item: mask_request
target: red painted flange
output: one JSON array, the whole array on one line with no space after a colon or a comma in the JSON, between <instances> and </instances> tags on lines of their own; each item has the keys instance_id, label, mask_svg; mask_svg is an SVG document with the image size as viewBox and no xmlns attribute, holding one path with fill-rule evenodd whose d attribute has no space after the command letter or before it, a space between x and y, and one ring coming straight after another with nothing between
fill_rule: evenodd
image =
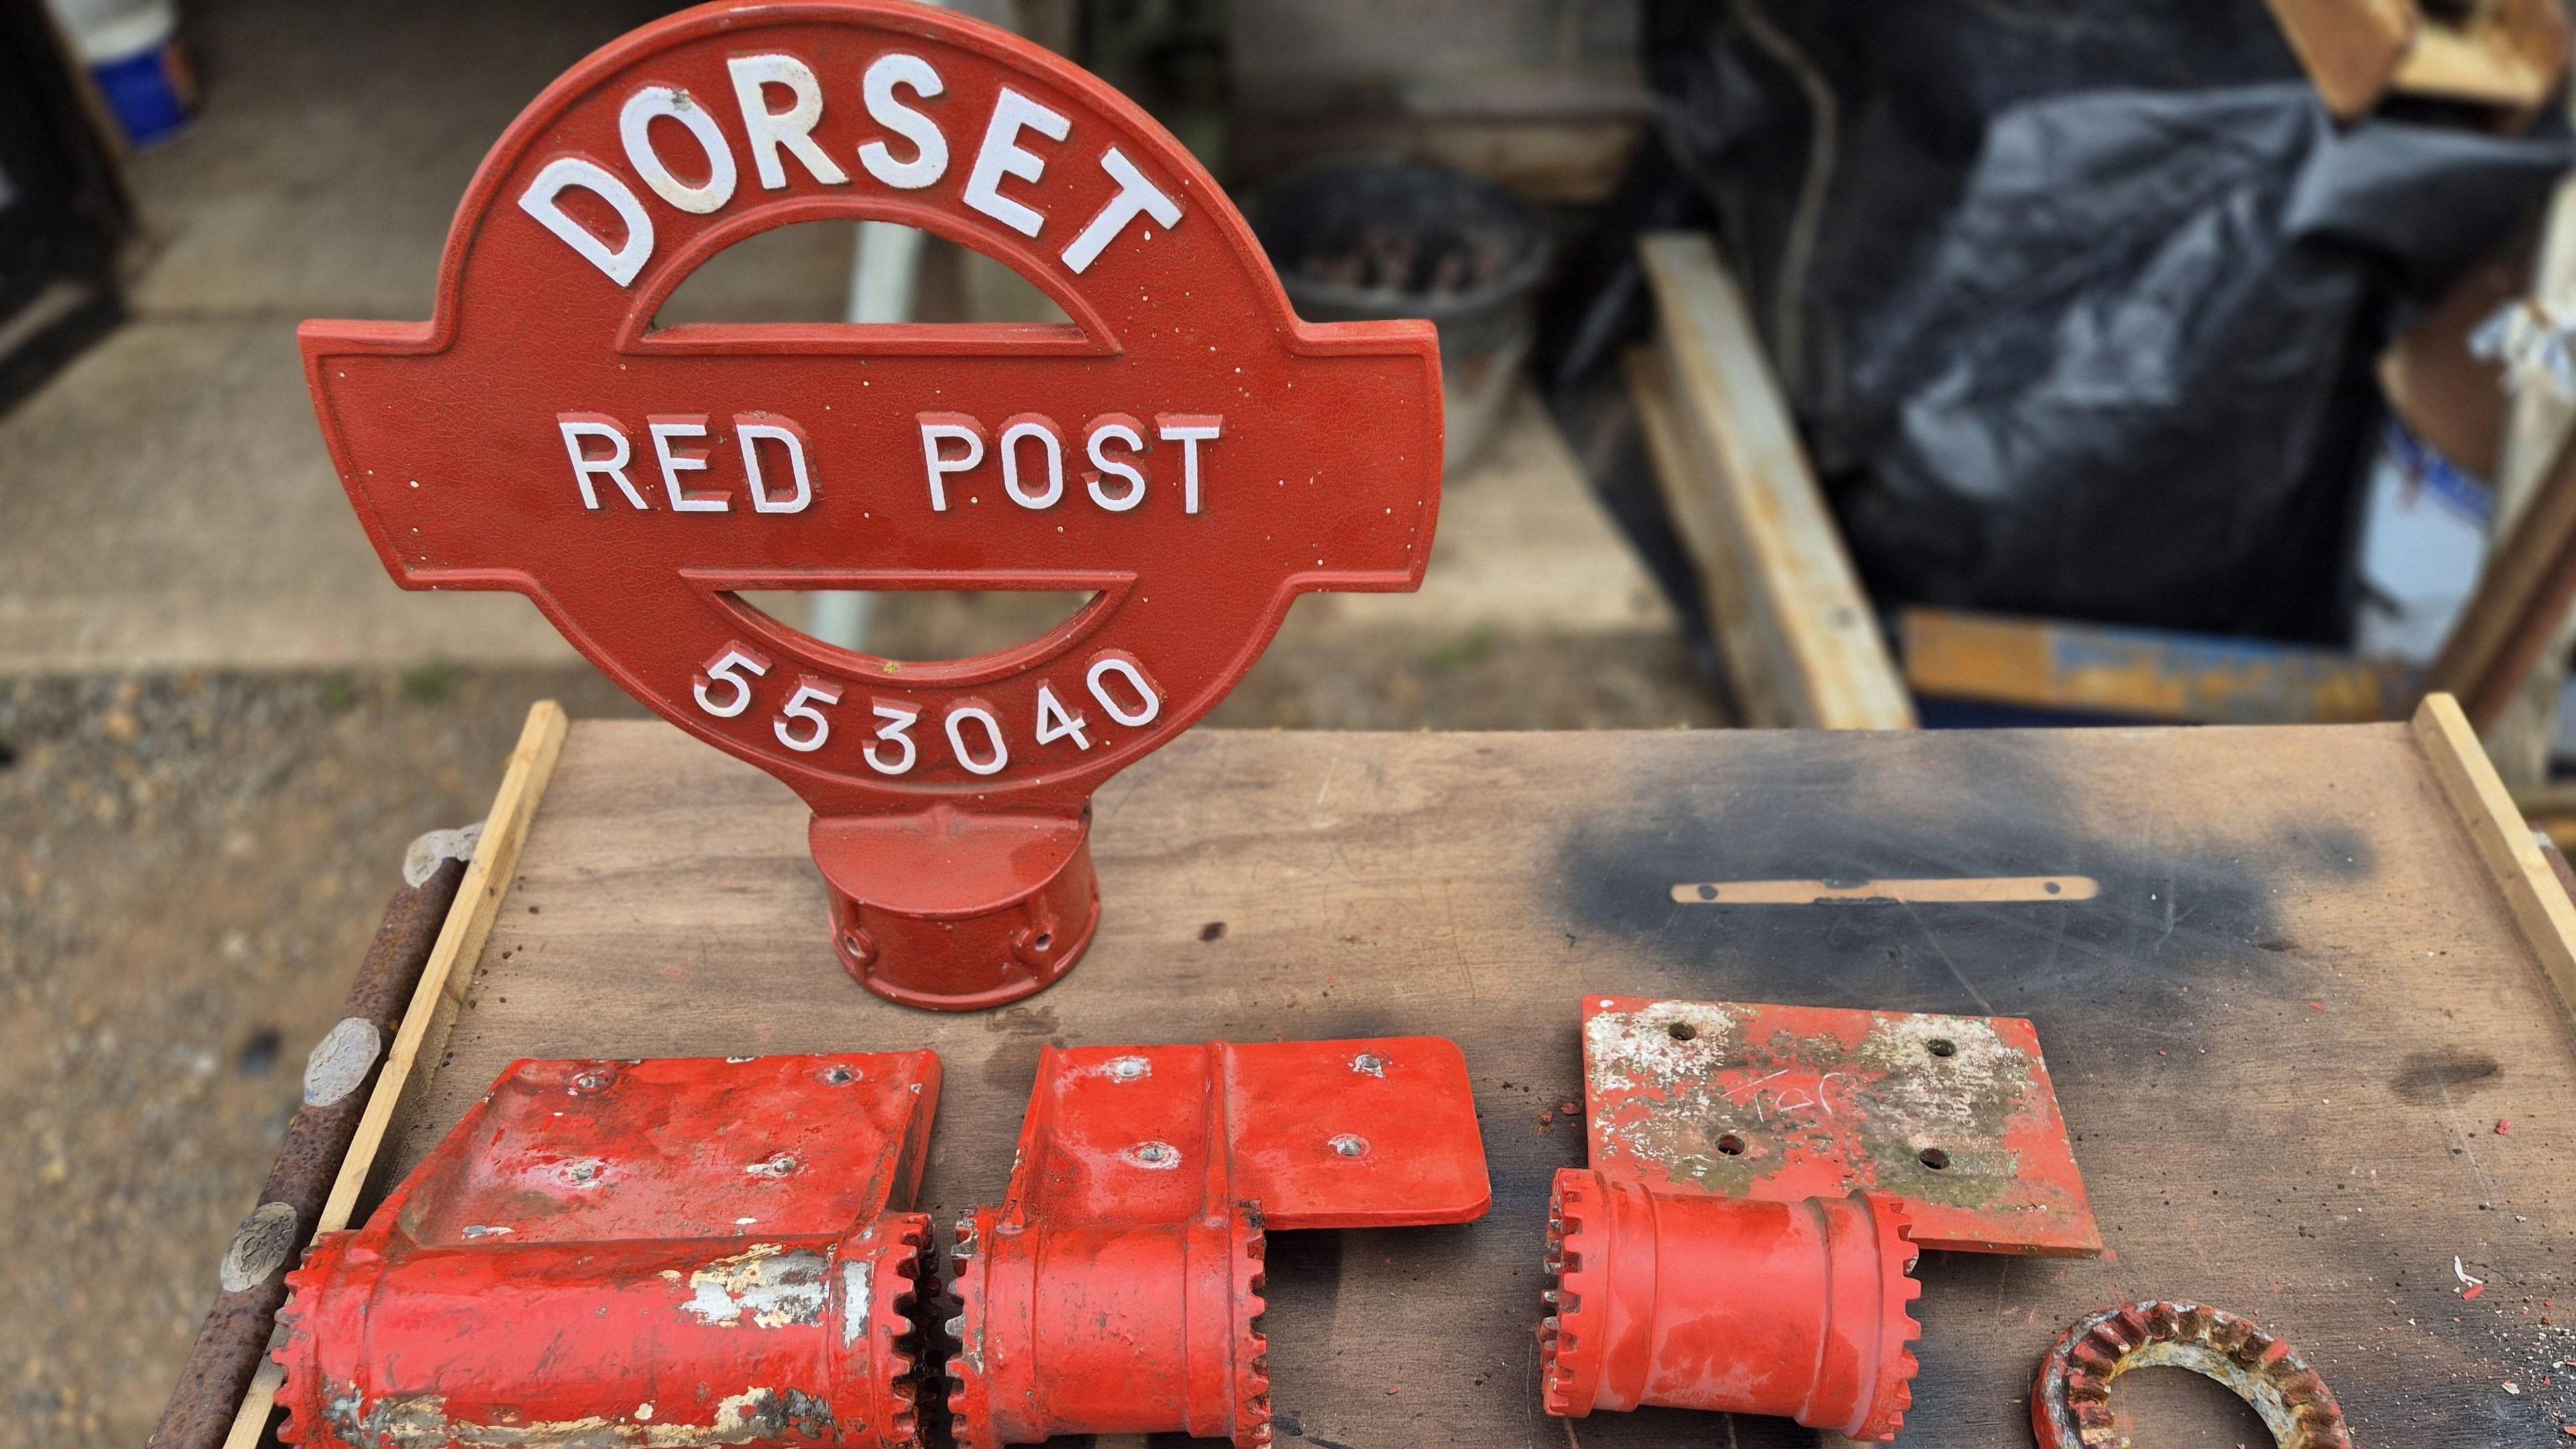
<instances>
[{"instance_id":1,"label":"red painted flange","mask_svg":"<svg viewBox=\"0 0 2576 1449\"><path fill-rule=\"evenodd\" d=\"M1428 323L1301 324L1241 216L1181 145L1108 86L1028 42L945 11L884 0L725 0L649 24L577 65L528 107L488 156L458 211L430 323L311 322L301 332L309 384L336 467L383 562L405 587L519 590L618 685L685 730L780 777L807 802L842 964L873 990L913 1005L965 1009L1027 996L1068 970L1090 939L1099 904L1087 847L1093 790L1213 708L1257 658L1300 592L1415 588L1431 546L1442 444L1436 340ZM654 325L681 280L722 249L779 225L833 219L892 221L941 235L1009 264L1058 304L1063 325ZM739 595L775 589L1079 589L1094 600L1037 641L984 658L921 664L842 650L782 625Z\"/></svg>"},{"instance_id":2,"label":"red painted flange","mask_svg":"<svg viewBox=\"0 0 2576 1449\"><path fill-rule=\"evenodd\" d=\"M1271 1442L1266 1340L1258 1330L1266 1231L1470 1222L1491 1200L1470 1085L1457 1047L1434 1037L1378 1040L1045 1051L1006 1201L961 1218L953 1260L960 1314L951 1321L950 1407L957 1444L980 1449L1068 1434L1148 1434L1175 1430L1256 1447Z\"/></svg>"},{"instance_id":3,"label":"red painted flange","mask_svg":"<svg viewBox=\"0 0 2576 1449\"><path fill-rule=\"evenodd\" d=\"M913 1299L923 1275L928 1216L907 1211L922 1165L940 1081L935 1055L772 1057L746 1061L518 1062L359 1231L324 1234L289 1280L280 1438L291 1444L376 1449L389 1444L707 1444L906 1449L916 1444Z\"/></svg>"}]
</instances>

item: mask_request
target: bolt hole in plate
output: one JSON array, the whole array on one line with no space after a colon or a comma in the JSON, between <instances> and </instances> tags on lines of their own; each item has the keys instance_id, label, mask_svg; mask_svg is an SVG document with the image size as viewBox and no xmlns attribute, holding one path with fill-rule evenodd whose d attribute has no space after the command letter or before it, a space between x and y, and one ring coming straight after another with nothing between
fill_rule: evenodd
<instances>
[{"instance_id":1,"label":"bolt hole in plate","mask_svg":"<svg viewBox=\"0 0 2576 1449\"><path fill-rule=\"evenodd\" d=\"M1590 1160L1596 1171L1658 1189L1783 1202L1874 1189L1900 1198L1923 1248L2073 1256L2098 1254L2102 1247L2035 1030L2027 1020L1767 1005L1592 997L1583 1001Z\"/></svg>"}]
</instances>

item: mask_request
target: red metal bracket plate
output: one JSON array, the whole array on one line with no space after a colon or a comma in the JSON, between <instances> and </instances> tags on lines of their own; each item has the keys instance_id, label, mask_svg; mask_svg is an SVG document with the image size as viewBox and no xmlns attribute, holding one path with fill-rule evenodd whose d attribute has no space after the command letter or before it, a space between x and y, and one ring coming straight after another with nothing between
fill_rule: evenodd
<instances>
[{"instance_id":1,"label":"red metal bracket plate","mask_svg":"<svg viewBox=\"0 0 2576 1449\"><path fill-rule=\"evenodd\" d=\"M1898 1199L1919 1247L2063 1256L2099 1254L2102 1246L2035 1031L2027 1020L1767 1005L1591 997L1582 1008L1589 1144L1593 1170L1655 1189L1787 1202L1873 1190Z\"/></svg>"},{"instance_id":2,"label":"red metal bracket plate","mask_svg":"<svg viewBox=\"0 0 2576 1449\"><path fill-rule=\"evenodd\" d=\"M1462 1223L1483 1216L1491 1199L1464 1056L1447 1040L1420 1037L1283 1044L1050 1049L1043 1055L1006 1202L960 1219L955 1260L961 1314L952 1322L951 1409L961 1445L1034 1442L1054 1434L1185 1432L1269 1443L1266 1341L1252 1326L1260 1313L1265 1230Z\"/></svg>"},{"instance_id":3,"label":"red metal bracket plate","mask_svg":"<svg viewBox=\"0 0 2576 1449\"><path fill-rule=\"evenodd\" d=\"M301 332L309 385L337 471L384 564L405 587L519 590L616 683L677 726L780 777L809 803L842 963L873 990L916 1006L986 1007L1040 990L1072 966L1097 922L1087 803L1098 785L1209 711L1249 669L1300 592L1416 588L1431 548L1443 447L1436 337L1427 322L1301 323L1241 215L1184 147L1106 84L1008 32L931 7L871 0L726 0L650 23L577 64L525 110L482 163L450 232L430 323L308 322ZM700 263L761 230L830 218L903 223L987 253L1030 279L1072 319L1054 326L653 325L661 304ZM1068 589L1098 596L1065 624L1017 650L926 664L849 651L786 627L737 598L750 589Z\"/></svg>"},{"instance_id":4,"label":"red metal bracket plate","mask_svg":"<svg viewBox=\"0 0 2576 1449\"><path fill-rule=\"evenodd\" d=\"M711 1060L518 1062L360 1230L322 1236L288 1283L284 1440L370 1449L389 1443L610 1443L845 1444L897 1449L914 1441L910 1305L929 1219L893 1209L909 1205L924 1161L940 1078L936 1056L924 1053Z\"/></svg>"}]
</instances>

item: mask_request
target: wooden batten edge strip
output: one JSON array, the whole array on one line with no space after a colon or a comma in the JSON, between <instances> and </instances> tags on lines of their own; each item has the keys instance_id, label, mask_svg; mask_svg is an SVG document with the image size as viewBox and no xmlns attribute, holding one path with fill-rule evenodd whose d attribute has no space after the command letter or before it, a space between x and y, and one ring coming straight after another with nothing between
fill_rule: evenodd
<instances>
[{"instance_id":1,"label":"wooden batten edge strip","mask_svg":"<svg viewBox=\"0 0 2576 1449\"><path fill-rule=\"evenodd\" d=\"M2576 1017L2576 907L2559 882L2454 697L2446 693L2428 694L2414 713L2409 727L2449 802L2467 830L2480 859L2502 895L2518 929L2555 986L2562 1009Z\"/></svg>"},{"instance_id":2,"label":"wooden batten edge strip","mask_svg":"<svg viewBox=\"0 0 2576 1449\"><path fill-rule=\"evenodd\" d=\"M315 1235L346 1228L372 1175L399 1109L414 1104L427 1085L428 1074L414 1069L440 1049L512 881L527 833L560 754L568 729L568 717L557 701L541 700L531 705L475 850L413 994L330 1193L316 1219ZM225 1449L252 1449L260 1443L284 1375L272 1361L254 1378L225 1441Z\"/></svg>"},{"instance_id":3,"label":"wooden batten edge strip","mask_svg":"<svg viewBox=\"0 0 2576 1449\"><path fill-rule=\"evenodd\" d=\"M1729 526L1740 533L1748 592L1782 654L1776 665L1796 687L1797 724L1840 729L1910 729L1918 726L1915 710L1795 429L1778 381L1772 374L1741 290L1705 233L1663 230L1639 237L1638 251L1659 323L1661 347L1679 417L1729 501Z\"/></svg>"}]
</instances>

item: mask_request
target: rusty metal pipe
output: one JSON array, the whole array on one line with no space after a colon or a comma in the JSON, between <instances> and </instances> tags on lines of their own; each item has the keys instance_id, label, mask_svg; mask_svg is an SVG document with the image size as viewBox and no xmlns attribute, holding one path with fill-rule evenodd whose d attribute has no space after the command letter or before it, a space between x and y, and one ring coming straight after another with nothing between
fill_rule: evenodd
<instances>
[{"instance_id":1,"label":"rusty metal pipe","mask_svg":"<svg viewBox=\"0 0 2576 1449\"><path fill-rule=\"evenodd\" d=\"M286 1297L285 1272L306 1245L354 1134L389 1043L417 984L458 890L476 832L468 830L425 835L406 864L406 884L392 897L345 1001L342 1018L316 1047L307 1065L303 1100L290 1121L278 1157L220 1265L217 1293L150 1444L153 1449L215 1449L223 1443L268 1344L277 1311Z\"/></svg>"}]
</instances>

